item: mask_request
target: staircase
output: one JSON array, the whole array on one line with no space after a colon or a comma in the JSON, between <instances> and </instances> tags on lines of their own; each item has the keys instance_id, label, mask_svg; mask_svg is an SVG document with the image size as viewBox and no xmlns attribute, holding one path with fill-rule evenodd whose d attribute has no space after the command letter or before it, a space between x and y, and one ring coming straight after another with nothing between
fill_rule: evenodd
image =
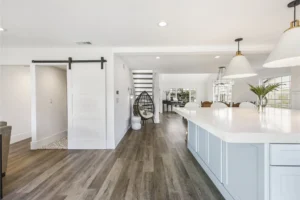
<instances>
[{"instance_id":1,"label":"staircase","mask_svg":"<svg viewBox=\"0 0 300 200\"><path fill-rule=\"evenodd\" d=\"M153 100L153 71L151 70L132 70L132 74L135 92L135 98L136 98L144 91L146 91L151 97Z\"/></svg>"}]
</instances>

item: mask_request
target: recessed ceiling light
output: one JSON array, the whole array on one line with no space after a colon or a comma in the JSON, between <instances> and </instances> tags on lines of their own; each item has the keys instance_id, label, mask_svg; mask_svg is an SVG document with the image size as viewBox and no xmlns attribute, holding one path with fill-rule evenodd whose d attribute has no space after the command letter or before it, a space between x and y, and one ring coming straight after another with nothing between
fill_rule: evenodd
<instances>
[{"instance_id":1,"label":"recessed ceiling light","mask_svg":"<svg viewBox=\"0 0 300 200\"><path fill-rule=\"evenodd\" d=\"M221 57L219 56L215 56L215 59L219 59Z\"/></svg>"},{"instance_id":2,"label":"recessed ceiling light","mask_svg":"<svg viewBox=\"0 0 300 200\"><path fill-rule=\"evenodd\" d=\"M6 30L4 28L0 27L0 32L4 32Z\"/></svg>"},{"instance_id":3,"label":"recessed ceiling light","mask_svg":"<svg viewBox=\"0 0 300 200\"><path fill-rule=\"evenodd\" d=\"M157 24L161 27L163 27L167 26L167 22L163 21L162 21Z\"/></svg>"},{"instance_id":4,"label":"recessed ceiling light","mask_svg":"<svg viewBox=\"0 0 300 200\"><path fill-rule=\"evenodd\" d=\"M160 59L159 55L158 57L157 55L156 59Z\"/></svg>"}]
</instances>

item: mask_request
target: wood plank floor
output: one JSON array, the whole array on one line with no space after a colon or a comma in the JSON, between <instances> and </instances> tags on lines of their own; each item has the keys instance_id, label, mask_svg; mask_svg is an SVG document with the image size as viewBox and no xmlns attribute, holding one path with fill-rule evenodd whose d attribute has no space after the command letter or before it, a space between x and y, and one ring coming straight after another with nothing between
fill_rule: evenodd
<instances>
[{"instance_id":1,"label":"wood plank floor","mask_svg":"<svg viewBox=\"0 0 300 200\"><path fill-rule=\"evenodd\" d=\"M161 115L161 124L156 124L148 123L139 131L129 131L115 150L45 150L29 151L29 145L30 141L26 140L12 145L10 150L7 175L4 179L4 188L5 200L19 199L38 200L90 200L95 199L104 200L108 199L115 200L175 200L179 199L186 200L192 199L203 200L219 200L224 199L190 153L186 148L185 137L186 125L179 115L171 113Z\"/></svg>"}]
</instances>

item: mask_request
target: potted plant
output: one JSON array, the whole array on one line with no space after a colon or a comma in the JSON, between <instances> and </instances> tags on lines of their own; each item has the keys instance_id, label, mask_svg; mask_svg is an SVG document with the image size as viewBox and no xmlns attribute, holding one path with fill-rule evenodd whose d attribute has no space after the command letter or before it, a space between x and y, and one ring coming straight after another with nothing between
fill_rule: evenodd
<instances>
[{"instance_id":1,"label":"potted plant","mask_svg":"<svg viewBox=\"0 0 300 200\"><path fill-rule=\"evenodd\" d=\"M268 80L265 80L263 84L258 86L254 86L250 84L248 84L250 87L250 91L251 91L257 95L258 99L257 107L258 107L259 112L262 112L264 108L267 104L268 100L266 96L267 96L267 94L273 91L275 91L282 85L279 83L271 84L267 84Z\"/></svg>"}]
</instances>

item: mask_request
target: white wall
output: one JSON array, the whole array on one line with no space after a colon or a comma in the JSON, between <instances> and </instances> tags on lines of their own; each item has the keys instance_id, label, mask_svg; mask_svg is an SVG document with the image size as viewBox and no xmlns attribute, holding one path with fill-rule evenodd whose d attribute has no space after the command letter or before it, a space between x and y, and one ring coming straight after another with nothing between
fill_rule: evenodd
<instances>
[{"instance_id":1,"label":"white wall","mask_svg":"<svg viewBox=\"0 0 300 200\"><path fill-rule=\"evenodd\" d=\"M32 139L32 148L38 148L50 143L58 139L67 135L68 124L67 107L67 76L66 71L55 67L47 66L37 66L36 69L36 140Z\"/></svg>"},{"instance_id":2,"label":"white wall","mask_svg":"<svg viewBox=\"0 0 300 200\"><path fill-rule=\"evenodd\" d=\"M12 126L12 130L11 143L14 143L30 137L31 137L31 109L30 82L30 71L29 67L21 66L1 66L0 69L1 73L0 74L0 120L6 121Z\"/></svg>"},{"instance_id":3,"label":"white wall","mask_svg":"<svg viewBox=\"0 0 300 200\"><path fill-rule=\"evenodd\" d=\"M161 97L162 100L166 98L165 95L164 91L168 90L172 88L173 88L196 89L197 93L196 101L200 104L202 100L203 101L207 100L207 80L210 75L211 74L160 74L159 85L160 85Z\"/></svg>"},{"instance_id":4,"label":"white wall","mask_svg":"<svg viewBox=\"0 0 300 200\"><path fill-rule=\"evenodd\" d=\"M114 103L115 121L114 125L115 127L115 145L116 147L130 127L131 119L131 104L130 93L129 88L133 88L133 82L132 78L131 71L125 64L121 58L115 55L114 60L114 87L115 99ZM115 94L118 90L119 94Z\"/></svg>"}]
</instances>

